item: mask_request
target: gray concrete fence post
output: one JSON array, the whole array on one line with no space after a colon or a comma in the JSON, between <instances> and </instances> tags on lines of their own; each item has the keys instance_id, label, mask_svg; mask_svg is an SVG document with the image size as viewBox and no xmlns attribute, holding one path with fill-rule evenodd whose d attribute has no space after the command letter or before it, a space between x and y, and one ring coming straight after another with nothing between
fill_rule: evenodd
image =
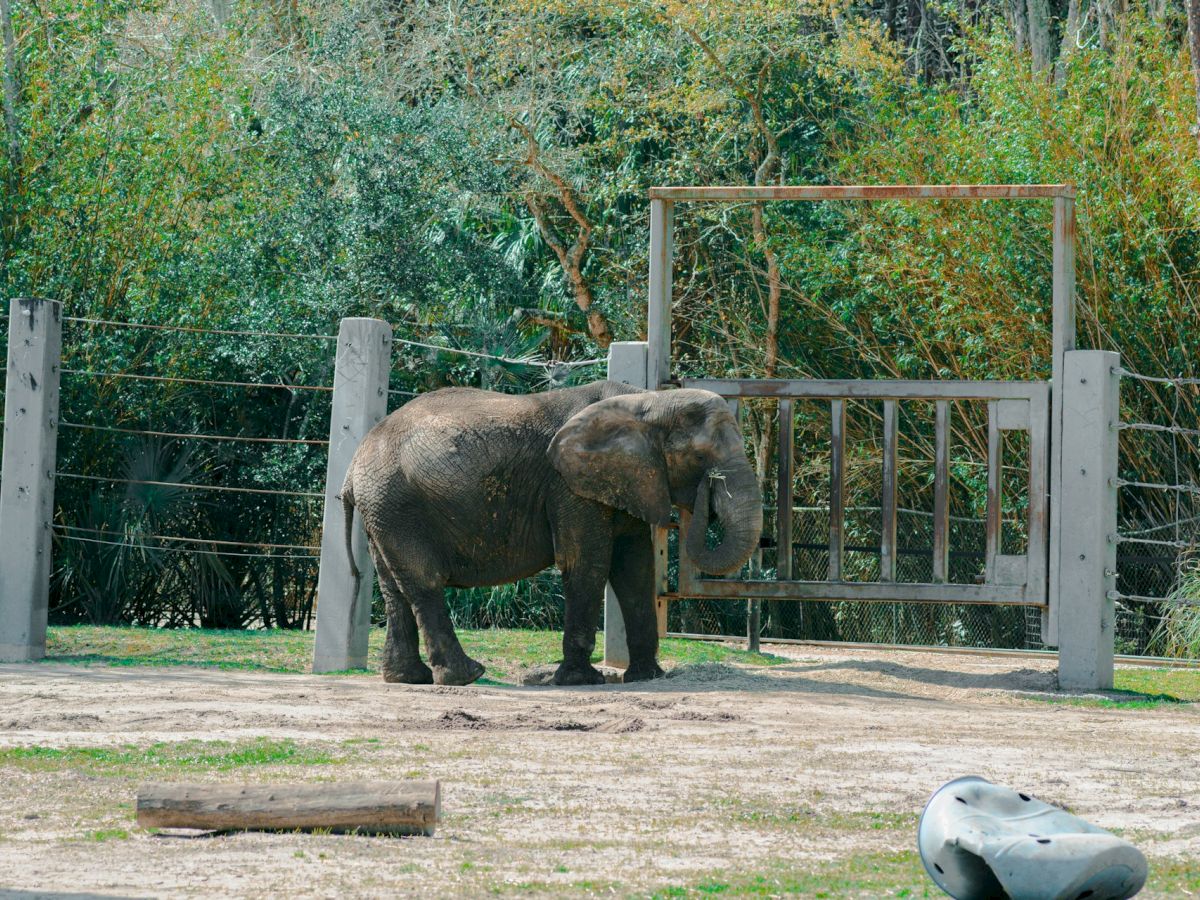
<instances>
[{"instance_id":1,"label":"gray concrete fence post","mask_svg":"<svg viewBox=\"0 0 1200 900\"><path fill-rule=\"evenodd\" d=\"M61 304L57 301L19 297L12 301L9 321L2 471L0 475L0 662L28 661L43 658L45 651L52 550L52 530L59 404L59 372L61 352Z\"/></svg>"},{"instance_id":2,"label":"gray concrete fence post","mask_svg":"<svg viewBox=\"0 0 1200 900\"><path fill-rule=\"evenodd\" d=\"M1117 509L1117 478L1119 403L1119 354L1107 351L1066 351L1061 388L1062 426L1061 526L1057 592L1049 601L1057 606L1059 665L1059 686L1068 690L1092 690L1113 688L1115 609L1108 592L1115 590Z\"/></svg>"},{"instance_id":3,"label":"gray concrete fence post","mask_svg":"<svg viewBox=\"0 0 1200 900\"><path fill-rule=\"evenodd\" d=\"M353 455L366 433L387 414L388 388L392 343L391 327L383 321L367 318L349 318L341 320L337 344L316 610L316 636L313 661L314 674L366 667L375 570L368 553L365 531L355 515L353 546L355 561L362 575L357 592L344 542L344 518L340 492Z\"/></svg>"},{"instance_id":4,"label":"gray concrete fence post","mask_svg":"<svg viewBox=\"0 0 1200 900\"><path fill-rule=\"evenodd\" d=\"M609 346L608 365L608 379L637 387L648 387L648 344L644 342L614 342ZM604 606L604 665L620 668L629 668L629 655L625 626L616 596L611 586L606 584Z\"/></svg>"}]
</instances>

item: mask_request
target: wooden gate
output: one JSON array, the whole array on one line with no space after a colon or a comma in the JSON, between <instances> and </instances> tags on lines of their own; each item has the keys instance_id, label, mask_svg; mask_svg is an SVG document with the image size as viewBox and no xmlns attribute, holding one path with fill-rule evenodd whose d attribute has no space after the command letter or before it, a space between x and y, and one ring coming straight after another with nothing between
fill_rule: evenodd
<instances>
[{"instance_id":1,"label":"wooden gate","mask_svg":"<svg viewBox=\"0 0 1200 900\"><path fill-rule=\"evenodd\" d=\"M1075 188L1059 185L995 185L667 187L651 188L647 341L610 346L610 377L654 390L683 385L713 390L734 404L774 397L780 413L779 501L774 531L777 560L771 578L754 569L748 577L710 578L699 573L681 548L676 586L669 585L668 530L655 531L660 630L665 631L668 600L694 598L1022 604L1042 608L1042 641L1060 650L1060 685L1092 689L1112 686L1119 356L1109 351L1075 349ZM679 202L832 201L1053 201L1053 221L1048 234L1052 249L1050 382L851 381L674 379L671 372L673 212ZM935 486L931 577L927 582L897 578L897 429L901 404L933 404L935 411ZM831 411L830 516L827 571L823 580L794 578L792 533L794 406L807 402L828 403ZM986 566L974 584L949 579L951 418L955 402L978 401L987 403ZM846 577L846 407L855 402L882 405L879 576L871 581ZM1023 432L1027 435L1028 502L1025 553L1004 553L1003 527L1004 433ZM611 588L605 602L605 657L617 666L628 660L624 626Z\"/></svg>"},{"instance_id":2,"label":"wooden gate","mask_svg":"<svg viewBox=\"0 0 1200 900\"><path fill-rule=\"evenodd\" d=\"M662 599L747 597L802 600L915 601L958 603L998 603L1046 606L1047 595L1049 492L1049 387L1041 382L748 380L683 379L682 386L712 391L734 403L755 398L775 398L779 416L774 578L709 578L698 572L687 555L684 540L678 543L678 588L673 591L660 579L659 592ZM951 420L954 401L987 402L987 446L986 565L982 583L949 583ZM901 404L933 404L935 411L935 439L932 580L924 583L898 580L897 483L898 422ZM793 538L794 406L797 401L830 404L830 447L828 573L825 580L799 580L793 577ZM878 579L870 582L845 578L846 408L848 402L878 403L882 406L881 517ZM1025 432L1028 436L1028 501L1025 520L1026 550L1020 554L1002 553L1002 479L1004 432ZM659 534L660 559L665 559L665 535ZM688 528L688 514L681 512L681 532Z\"/></svg>"}]
</instances>

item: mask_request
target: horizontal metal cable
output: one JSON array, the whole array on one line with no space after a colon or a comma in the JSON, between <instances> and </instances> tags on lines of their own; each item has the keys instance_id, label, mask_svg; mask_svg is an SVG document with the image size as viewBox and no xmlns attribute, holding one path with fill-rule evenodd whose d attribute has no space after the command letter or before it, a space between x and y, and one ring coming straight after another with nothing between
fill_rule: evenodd
<instances>
[{"instance_id":1,"label":"horizontal metal cable","mask_svg":"<svg viewBox=\"0 0 1200 900\"><path fill-rule=\"evenodd\" d=\"M1128 535L1139 535L1148 534L1168 529L1174 528L1178 525L1187 525L1200 524L1200 516L1195 516L1181 519L1177 522L1173 521L1136 530L1123 532Z\"/></svg>"},{"instance_id":2,"label":"horizontal metal cable","mask_svg":"<svg viewBox=\"0 0 1200 900\"><path fill-rule=\"evenodd\" d=\"M286 549L305 550L319 552L320 546L256 542L252 542L197 538L169 535L147 534L139 534L139 538L144 540L148 539L168 541L173 541L264 549ZM55 524L51 527L57 530L78 531L110 537L122 537L122 534L115 531L77 526Z\"/></svg>"},{"instance_id":3,"label":"horizontal metal cable","mask_svg":"<svg viewBox=\"0 0 1200 900\"><path fill-rule=\"evenodd\" d=\"M199 553L238 558L256 558L302 560L308 559L319 560L319 555L305 554L242 553L217 550L208 550L200 548L178 548L148 545L137 543L110 541L73 535L59 534L60 539L69 541L112 546L156 552L187 553L194 554Z\"/></svg>"},{"instance_id":4,"label":"horizontal metal cable","mask_svg":"<svg viewBox=\"0 0 1200 900\"><path fill-rule=\"evenodd\" d=\"M419 392L414 392L395 389L389 389L387 393L390 395L394 395L414 397L419 396Z\"/></svg>"},{"instance_id":5,"label":"horizontal metal cable","mask_svg":"<svg viewBox=\"0 0 1200 900\"><path fill-rule=\"evenodd\" d=\"M393 342L442 352L492 360L503 363L516 365L537 366L548 368L563 367L571 368L602 363L607 359L598 359L575 361L550 361L528 358L523 359L498 356L482 352L438 345L407 339L393 337Z\"/></svg>"},{"instance_id":6,"label":"horizontal metal cable","mask_svg":"<svg viewBox=\"0 0 1200 900\"><path fill-rule=\"evenodd\" d=\"M294 385L278 383L245 382L197 379L173 376L160 376L129 373L83 370L64 368L60 371L65 374L102 378L118 378L153 381L222 386L332 392L332 387L317 385Z\"/></svg>"},{"instance_id":7,"label":"horizontal metal cable","mask_svg":"<svg viewBox=\"0 0 1200 900\"><path fill-rule=\"evenodd\" d=\"M1200 429L1192 429L1174 425L1169 426L1149 423L1132 423L1121 422L1116 426L1118 430L1132 430L1169 433L1173 434L1195 436L1200 436Z\"/></svg>"},{"instance_id":8,"label":"horizontal metal cable","mask_svg":"<svg viewBox=\"0 0 1200 900\"><path fill-rule=\"evenodd\" d=\"M254 437L189 433L175 433L85 424L61 421L62 427L93 431L183 439L196 439L220 441L283 444L328 445L329 440Z\"/></svg>"},{"instance_id":9,"label":"horizontal metal cable","mask_svg":"<svg viewBox=\"0 0 1200 900\"><path fill-rule=\"evenodd\" d=\"M337 341L337 336L331 335L265 332L246 331L242 330L204 329L196 327L127 322L102 319L66 316L63 321L78 323L123 328L203 334L280 338L285 339L308 339L330 341Z\"/></svg>"},{"instance_id":10,"label":"horizontal metal cable","mask_svg":"<svg viewBox=\"0 0 1200 900\"><path fill-rule=\"evenodd\" d=\"M56 477L78 479L121 484L135 484L164 487L222 492L242 493L324 499L323 493L291 491L233 486L201 485L188 483L106 477L64 472L56 472Z\"/></svg>"},{"instance_id":11,"label":"horizontal metal cable","mask_svg":"<svg viewBox=\"0 0 1200 900\"><path fill-rule=\"evenodd\" d=\"M151 323L138 323L83 317L64 317L64 321L110 327L203 334L291 339L309 339L329 341L337 341L337 335L286 333L220 329L207 329L185 326L164 325ZM511 358L458 348L444 346L408 339L392 337L393 342L442 352L488 359L509 364L551 367L563 367L572 368L605 363L607 359L597 359L573 361L552 361Z\"/></svg>"},{"instance_id":12,"label":"horizontal metal cable","mask_svg":"<svg viewBox=\"0 0 1200 900\"><path fill-rule=\"evenodd\" d=\"M1144 538L1136 538L1118 534L1115 539L1115 543L1120 544L1126 543L1169 547L1177 549L1186 549L1195 546L1195 542L1157 540Z\"/></svg>"},{"instance_id":13,"label":"horizontal metal cable","mask_svg":"<svg viewBox=\"0 0 1200 900\"><path fill-rule=\"evenodd\" d=\"M1135 481L1130 481L1118 478L1113 483L1118 487L1131 487L1156 490L1173 491L1200 495L1200 486L1189 484L1182 484L1174 485L1163 483L1154 483Z\"/></svg>"},{"instance_id":14,"label":"horizontal metal cable","mask_svg":"<svg viewBox=\"0 0 1200 900\"><path fill-rule=\"evenodd\" d=\"M1165 604L1175 606L1200 606L1200 597L1192 598L1170 597L1155 597L1139 595L1129 595L1116 591L1108 591L1106 595L1108 599L1118 602L1125 601L1139 603L1146 603Z\"/></svg>"},{"instance_id":15,"label":"horizontal metal cable","mask_svg":"<svg viewBox=\"0 0 1200 900\"><path fill-rule=\"evenodd\" d=\"M1144 375L1119 367L1111 367L1112 374L1148 382L1168 384L1173 386L1200 385L1200 378L1182 377L1161 377Z\"/></svg>"}]
</instances>

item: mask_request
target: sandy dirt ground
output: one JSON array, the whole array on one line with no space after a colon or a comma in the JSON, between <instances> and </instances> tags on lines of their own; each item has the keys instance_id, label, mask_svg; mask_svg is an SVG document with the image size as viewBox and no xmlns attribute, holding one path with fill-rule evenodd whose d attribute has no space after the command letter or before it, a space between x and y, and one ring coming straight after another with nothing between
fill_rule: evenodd
<instances>
[{"instance_id":1,"label":"sandy dirt ground","mask_svg":"<svg viewBox=\"0 0 1200 900\"><path fill-rule=\"evenodd\" d=\"M978 774L1053 801L1138 843L1156 866L1200 856L1200 710L1190 703L1130 710L1050 702L1053 670L1041 660L788 647L789 662L769 669L699 664L652 684L571 689L481 686L450 688L386 685L374 677L253 674L212 670L0 665L0 747L144 747L158 742L287 739L328 752L333 761L315 765L172 773L171 779L233 782L432 777L443 780L444 820L433 838L248 833L201 837L156 834L134 828L132 807L139 773L104 775L70 766L0 766L0 895L211 896L480 896L488 893L629 896L686 891L738 893L754 878L783 879L789 872L828 873L828 896L883 896L887 891L840 879L857 866L895 868L901 896L939 896L912 861L916 818L932 790L953 776ZM88 835L123 827L129 834L102 840Z\"/></svg>"}]
</instances>

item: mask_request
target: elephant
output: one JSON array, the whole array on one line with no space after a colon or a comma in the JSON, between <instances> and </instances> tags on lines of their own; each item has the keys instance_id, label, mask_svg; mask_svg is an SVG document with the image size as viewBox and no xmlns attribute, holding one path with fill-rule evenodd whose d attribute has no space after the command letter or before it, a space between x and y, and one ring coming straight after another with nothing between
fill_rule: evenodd
<instances>
[{"instance_id":1,"label":"elephant","mask_svg":"<svg viewBox=\"0 0 1200 900\"><path fill-rule=\"evenodd\" d=\"M354 454L341 492L347 549L356 578L351 539L355 509L364 527L388 615L382 673L386 682L465 685L481 677L485 667L465 654L451 623L443 589L508 584L556 564L561 572L565 602L562 660L552 680L559 685L601 684L606 679L590 664L606 581L613 587L626 627L629 655L625 682L659 678L657 620L654 608L652 525L668 525L673 504L694 512L685 543L699 570L720 576L739 569L760 543L763 511L760 489L737 423L724 400L713 392L691 389L648 391L609 380L521 396L468 388L445 388L423 394L389 415L368 432ZM712 547L707 534L711 511L724 534ZM424 636L429 665L421 661L417 626Z\"/></svg>"}]
</instances>

